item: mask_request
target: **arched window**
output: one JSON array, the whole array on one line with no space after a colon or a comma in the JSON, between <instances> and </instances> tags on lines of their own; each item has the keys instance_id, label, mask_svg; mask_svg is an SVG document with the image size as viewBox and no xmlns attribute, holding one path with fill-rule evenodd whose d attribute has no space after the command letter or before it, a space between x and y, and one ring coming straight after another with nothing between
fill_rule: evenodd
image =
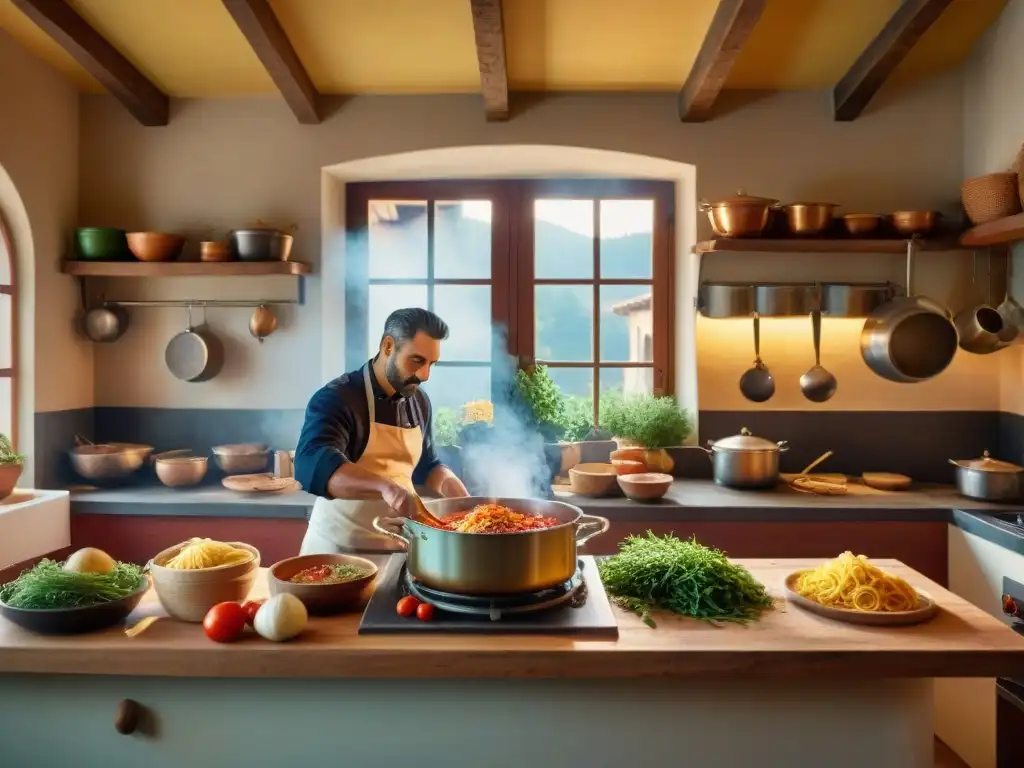
<instances>
[{"instance_id":1,"label":"arched window","mask_svg":"<svg viewBox=\"0 0 1024 768\"><path fill-rule=\"evenodd\" d=\"M14 255L8 231L0 214L0 433L8 436L16 443L15 373L16 369L15 348L15 320Z\"/></svg>"}]
</instances>

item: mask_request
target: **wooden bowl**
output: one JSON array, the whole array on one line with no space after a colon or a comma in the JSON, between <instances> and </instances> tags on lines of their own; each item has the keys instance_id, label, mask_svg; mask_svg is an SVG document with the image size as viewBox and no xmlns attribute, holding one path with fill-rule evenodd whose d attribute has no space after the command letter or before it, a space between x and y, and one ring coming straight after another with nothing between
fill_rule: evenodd
<instances>
[{"instance_id":1,"label":"wooden bowl","mask_svg":"<svg viewBox=\"0 0 1024 768\"><path fill-rule=\"evenodd\" d=\"M260 553L255 547L241 542L227 542L234 546L252 551L254 557L246 562L201 569L168 569L164 564L190 542L182 542L162 551L153 558L148 565L158 599L169 615L185 622L201 623L210 608L220 602L243 601L248 595L256 578L260 561Z\"/></svg>"},{"instance_id":2,"label":"wooden bowl","mask_svg":"<svg viewBox=\"0 0 1024 768\"><path fill-rule=\"evenodd\" d=\"M141 583L133 593L121 599L82 607L55 609L30 609L13 607L0 602L0 615L21 627L33 632L46 635L65 635L86 633L106 628L124 621L139 604L150 586L150 580L144 575Z\"/></svg>"},{"instance_id":3,"label":"wooden bowl","mask_svg":"<svg viewBox=\"0 0 1024 768\"><path fill-rule=\"evenodd\" d=\"M609 494L616 486L616 467L609 463L583 463L569 469L570 489L572 493L587 496L603 496Z\"/></svg>"},{"instance_id":4,"label":"wooden bowl","mask_svg":"<svg viewBox=\"0 0 1024 768\"><path fill-rule=\"evenodd\" d=\"M667 493L673 481L673 477L669 474L644 472L635 474L621 475L617 478L618 482L624 493L631 501L652 501L660 499Z\"/></svg>"},{"instance_id":5,"label":"wooden bowl","mask_svg":"<svg viewBox=\"0 0 1024 768\"><path fill-rule=\"evenodd\" d=\"M174 234L154 232L134 232L126 234L128 245L132 253L138 260L148 262L158 262L176 259L182 251L185 241L183 236Z\"/></svg>"},{"instance_id":6,"label":"wooden bowl","mask_svg":"<svg viewBox=\"0 0 1024 768\"><path fill-rule=\"evenodd\" d=\"M330 615L359 605L364 592L377 576L378 568L372 561L357 556L342 554L313 554L293 557L278 562L271 566L268 576L268 586L271 596L283 593L288 593L300 598L310 615ZM324 564L333 565L349 565L370 569L369 575L351 581L333 584L301 584L288 581L296 574L306 568Z\"/></svg>"}]
</instances>

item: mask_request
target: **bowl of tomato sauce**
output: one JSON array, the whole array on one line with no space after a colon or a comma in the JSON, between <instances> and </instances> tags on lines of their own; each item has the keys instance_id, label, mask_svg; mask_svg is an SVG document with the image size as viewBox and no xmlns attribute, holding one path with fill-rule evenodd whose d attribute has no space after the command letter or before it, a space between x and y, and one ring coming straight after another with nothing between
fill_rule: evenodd
<instances>
[{"instance_id":1,"label":"bowl of tomato sauce","mask_svg":"<svg viewBox=\"0 0 1024 768\"><path fill-rule=\"evenodd\" d=\"M361 603L364 593L377 576L378 568L372 561L357 556L344 554L312 554L297 556L280 561L271 566L268 576L268 588L271 595L289 593L301 599L310 615L327 615L358 607Z\"/></svg>"}]
</instances>

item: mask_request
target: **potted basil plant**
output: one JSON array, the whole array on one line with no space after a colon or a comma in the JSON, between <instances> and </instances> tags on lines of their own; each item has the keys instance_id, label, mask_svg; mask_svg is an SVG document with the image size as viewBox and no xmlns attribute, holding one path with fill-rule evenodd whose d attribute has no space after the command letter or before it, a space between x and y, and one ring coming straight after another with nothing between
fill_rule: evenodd
<instances>
[{"instance_id":1,"label":"potted basil plant","mask_svg":"<svg viewBox=\"0 0 1024 768\"><path fill-rule=\"evenodd\" d=\"M612 434L620 449L636 448L642 450L642 461L651 471L672 472L674 461L666 449L681 446L692 432L693 428L689 413L678 405L674 397L640 394L610 401L602 412L602 426Z\"/></svg>"}]
</instances>

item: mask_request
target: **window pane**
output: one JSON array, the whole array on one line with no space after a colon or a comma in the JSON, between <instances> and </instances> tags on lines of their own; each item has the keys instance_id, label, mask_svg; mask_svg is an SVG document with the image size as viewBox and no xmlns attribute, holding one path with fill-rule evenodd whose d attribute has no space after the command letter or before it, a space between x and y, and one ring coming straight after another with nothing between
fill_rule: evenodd
<instances>
[{"instance_id":1,"label":"window pane","mask_svg":"<svg viewBox=\"0 0 1024 768\"><path fill-rule=\"evenodd\" d=\"M0 232L0 285L10 285L12 281L11 278L11 263L14 255L7 250L6 243L1 230ZM2 221L0 221L0 230L4 226Z\"/></svg>"},{"instance_id":2,"label":"window pane","mask_svg":"<svg viewBox=\"0 0 1024 768\"><path fill-rule=\"evenodd\" d=\"M601 278L626 278L649 279L653 277L653 244L654 204L652 200L602 200L600 204L600 260Z\"/></svg>"},{"instance_id":3,"label":"window pane","mask_svg":"<svg viewBox=\"0 0 1024 768\"><path fill-rule=\"evenodd\" d=\"M537 360L572 362L588 362L593 360L593 288L589 285L535 285L535 356Z\"/></svg>"},{"instance_id":4,"label":"window pane","mask_svg":"<svg viewBox=\"0 0 1024 768\"><path fill-rule=\"evenodd\" d=\"M419 285L370 285L369 290L368 333L366 358L371 357L379 347L386 319L391 312L399 308L414 307L427 308L427 287Z\"/></svg>"},{"instance_id":5,"label":"window pane","mask_svg":"<svg viewBox=\"0 0 1024 768\"><path fill-rule=\"evenodd\" d=\"M436 285L434 289L434 309L450 327L450 337L442 343L442 360L475 361L491 361L492 344L491 286L470 286Z\"/></svg>"},{"instance_id":6,"label":"window pane","mask_svg":"<svg viewBox=\"0 0 1024 768\"><path fill-rule=\"evenodd\" d=\"M591 398L593 389L593 370L589 368L565 368L549 367L548 371L554 383L565 396L574 397Z\"/></svg>"},{"instance_id":7,"label":"window pane","mask_svg":"<svg viewBox=\"0 0 1024 768\"><path fill-rule=\"evenodd\" d=\"M430 398L434 409L446 408L454 411L456 416L460 416L462 404L476 400L491 400L491 367L447 366L439 362L432 368L430 379L422 386Z\"/></svg>"},{"instance_id":8,"label":"window pane","mask_svg":"<svg viewBox=\"0 0 1024 768\"><path fill-rule=\"evenodd\" d=\"M374 200L368 203L369 251L369 278L426 278L428 246L427 205L426 201L396 201Z\"/></svg>"},{"instance_id":9,"label":"window pane","mask_svg":"<svg viewBox=\"0 0 1024 768\"><path fill-rule=\"evenodd\" d=\"M12 355L13 323L12 309L13 305L12 297L7 294L0 294L0 368L8 368L13 367Z\"/></svg>"},{"instance_id":10,"label":"window pane","mask_svg":"<svg viewBox=\"0 0 1024 768\"><path fill-rule=\"evenodd\" d=\"M593 222L594 200L539 199L534 201L534 245L535 277L542 279L593 279L593 247L594 229Z\"/></svg>"},{"instance_id":11,"label":"window pane","mask_svg":"<svg viewBox=\"0 0 1024 768\"><path fill-rule=\"evenodd\" d=\"M488 279L491 275L491 226L492 204L489 200L476 201L436 201L435 206L434 239L434 274L437 279Z\"/></svg>"},{"instance_id":12,"label":"window pane","mask_svg":"<svg viewBox=\"0 0 1024 768\"><path fill-rule=\"evenodd\" d=\"M650 286L626 285L603 285L600 289L601 314L600 319L600 355L602 361L629 362L651 362L653 358L652 338L653 334L652 294Z\"/></svg>"},{"instance_id":13,"label":"window pane","mask_svg":"<svg viewBox=\"0 0 1024 768\"><path fill-rule=\"evenodd\" d=\"M602 367L600 373L600 385L602 396L612 393L623 395L651 394L653 390L653 367L635 368L606 368Z\"/></svg>"},{"instance_id":14,"label":"window pane","mask_svg":"<svg viewBox=\"0 0 1024 768\"><path fill-rule=\"evenodd\" d=\"M4 377L0 377L0 434L10 437L13 430L13 404L12 400L13 382L11 378Z\"/></svg>"}]
</instances>

